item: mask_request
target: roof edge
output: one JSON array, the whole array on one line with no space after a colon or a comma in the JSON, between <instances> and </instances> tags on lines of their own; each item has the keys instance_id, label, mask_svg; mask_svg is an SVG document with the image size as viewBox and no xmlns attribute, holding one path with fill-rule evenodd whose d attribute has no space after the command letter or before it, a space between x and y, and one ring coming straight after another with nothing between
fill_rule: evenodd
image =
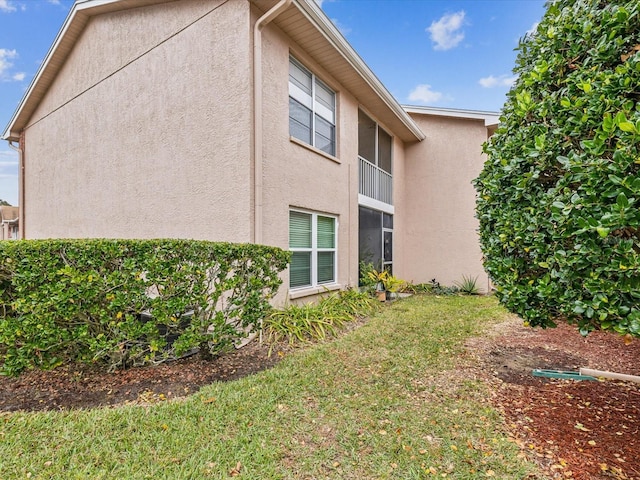
<instances>
[{"instance_id":1,"label":"roof edge","mask_svg":"<svg viewBox=\"0 0 640 480\"><path fill-rule=\"evenodd\" d=\"M294 4L310 21L316 25L325 37L340 53L382 100L402 123L416 140L421 141L425 139L425 135L406 111L387 89L339 31L314 0L293 0ZM40 84L44 72L49 70L51 62L63 41L74 41L78 34L72 35L68 33L70 26L80 21L87 22L94 8L118 4L123 0L77 0L72 7L39 68L13 114L2 135L2 140L19 141L19 130L25 127L21 125L16 126L33 96L36 89ZM159 3L167 2L172 0L155 0ZM150 4L154 0L148 0Z\"/></svg>"},{"instance_id":2,"label":"roof edge","mask_svg":"<svg viewBox=\"0 0 640 480\"><path fill-rule=\"evenodd\" d=\"M435 107L407 105L403 105L402 108L408 113L457 118L473 119L478 120L484 120L485 125L487 127L499 124L500 112L462 109Z\"/></svg>"},{"instance_id":3,"label":"roof edge","mask_svg":"<svg viewBox=\"0 0 640 480\"><path fill-rule=\"evenodd\" d=\"M123 3L123 9L139 6L137 2L132 2L128 0L75 0L64 22L29 85L1 136L0 139L10 141L19 141L19 131L15 128L23 113L25 108L34 94L34 92L41 83L43 74L51 68L58 68L62 66L53 67L49 66L57 53L62 42L74 42L84 29L84 24L79 25L82 27L75 32L68 33L71 25L76 25L80 22L86 23L93 14L92 11L96 9L101 12L113 5L113 9L117 9L117 3ZM176 0L146 0L149 3L162 3ZM145 0L140 0L140 5L144 4ZM17 129L21 130L25 126L21 126ZM39 103L41 98L35 100Z\"/></svg>"},{"instance_id":4,"label":"roof edge","mask_svg":"<svg viewBox=\"0 0 640 480\"><path fill-rule=\"evenodd\" d=\"M1 139L11 141L19 141L19 133L12 131L19 117L39 80L49 64L59 44L64 37L77 13L81 4L86 2L76 1L73 5L63 24L46 54L36 73L30 83L25 93L19 103L4 131ZM97 0L103 3L105 0ZM118 1L116 0L106 0L107 1Z\"/></svg>"},{"instance_id":5,"label":"roof edge","mask_svg":"<svg viewBox=\"0 0 640 480\"><path fill-rule=\"evenodd\" d=\"M393 96L348 42L314 0L294 0L293 2L304 15L317 26L326 39L337 49L348 62L400 120L418 141L424 140L426 136L397 100Z\"/></svg>"}]
</instances>

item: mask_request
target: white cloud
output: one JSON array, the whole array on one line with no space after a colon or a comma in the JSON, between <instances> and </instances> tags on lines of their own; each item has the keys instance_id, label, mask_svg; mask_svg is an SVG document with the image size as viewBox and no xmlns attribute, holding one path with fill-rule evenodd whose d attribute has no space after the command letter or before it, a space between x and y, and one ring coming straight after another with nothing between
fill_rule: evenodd
<instances>
[{"instance_id":1,"label":"white cloud","mask_svg":"<svg viewBox=\"0 0 640 480\"><path fill-rule=\"evenodd\" d=\"M345 36L347 36L352 30L351 28L346 26L340 22L339 23L339 19L333 18L331 20L338 30Z\"/></svg>"},{"instance_id":2,"label":"white cloud","mask_svg":"<svg viewBox=\"0 0 640 480\"><path fill-rule=\"evenodd\" d=\"M410 93L408 97L409 101L414 102L418 102L424 104L431 104L436 103L444 98L444 95L440 92L433 91L431 86L427 84L420 84L415 87Z\"/></svg>"},{"instance_id":3,"label":"white cloud","mask_svg":"<svg viewBox=\"0 0 640 480\"><path fill-rule=\"evenodd\" d=\"M451 14L446 14L437 21L434 21L426 30L430 34L431 40L435 43L434 50L448 50L457 46L464 38L464 34L461 30L464 24L465 14L464 10Z\"/></svg>"},{"instance_id":4,"label":"white cloud","mask_svg":"<svg viewBox=\"0 0 640 480\"><path fill-rule=\"evenodd\" d=\"M539 24L539 22L535 22L531 27L530 29L526 31L525 36L529 36L534 34L536 31Z\"/></svg>"},{"instance_id":5,"label":"white cloud","mask_svg":"<svg viewBox=\"0 0 640 480\"><path fill-rule=\"evenodd\" d=\"M24 72L18 72L12 76L12 79L15 81L22 81L25 79L26 75Z\"/></svg>"},{"instance_id":6,"label":"white cloud","mask_svg":"<svg viewBox=\"0 0 640 480\"><path fill-rule=\"evenodd\" d=\"M11 12L16 11L16 7L8 0L0 0L0 12Z\"/></svg>"},{"instance_id":7,"label":"white cloud","mask_svg":"<svg viewBox=\"0 0 640 480\"><path fill-rule=\"evenodd\" d=\"M2 76L5 72L7 70L13 65L9 60L17 57L17 52L18 51L14 50L0 49L0 76Z\"/></svg>"},{"instance_id":8,"label":"white cloud","mask_svg":"<svg viewBox=\"0 0 640 480\"><path fill-rule=\"evenodd\" d=\"M509 74L505 74L499 76L489 75L491 76L481 78L478 83L484 88L505 87L511 87L516 81L517 77Z\"/></svg>"},{"instance_id":9,"label":"white cloud","mask_svg":"<svg viewBox=\"0 0 640 480\"><path fill-rule=\"evenodd\" d=\"M55 5L61 5L61 4L60 0L47 0L48 2L49 3Z\"/></svg>"}]
</instances>

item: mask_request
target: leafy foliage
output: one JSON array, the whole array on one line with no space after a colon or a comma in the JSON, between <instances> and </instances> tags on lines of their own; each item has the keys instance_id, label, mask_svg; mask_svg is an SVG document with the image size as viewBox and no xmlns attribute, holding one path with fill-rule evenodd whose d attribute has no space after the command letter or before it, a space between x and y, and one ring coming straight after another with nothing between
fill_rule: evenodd
<instances>
[{"instance_id":1,"label":"leafy foliage","mask_svg":"<svg viewBox=\"0 0 640 480\"><path fill-rule=\"evenodd\" d=\"M0 206L10 206L12 205L8 202L2 199L0 199Z\"/></svg>"},{"instance_id":2,"label":"leafy foliage","mask_svg":"<svg viewBox=\"0 0 640 480\"><path fill-rule=\"evenodd\" d=\"M558 0L550 4L536 31L521 42L515 69L518 79L508 96L498 130L484 147L489 158L475 184L479 194L477 209L486 268L496 285L498 297L507 308L521 315L533 326L554 326L559 319L575 322L584 335L597 327L640 336L640 209L640 148L640 4L635 0Z\"/></svg>"},{"instance_id":3,"label":"leafy foliage","mask_svg":"<svg viewBox=\"0 0 640 480\"><path fill-rule=\"evenodd\" d=\"M356 290L343 290L323 298L317 303L312 303L301 305L290 305L282 309L274 310L264 321L264 327L270 342L277 342L286 339L291 343L302 342L309 340L321 340L328 336L334 335L347 323L358 317L363 317L374 312L379 307L378 303L373 301L369 293L365 292L361 293Z\"/></svg>"},{"instance_id":4,"label":"leafy foliage","mask_svg":"<svg viewBox=\"0 0 640 480\"><path fill-rule=\"evenodd\" d=\"M104 361L111 367L146 364L180 356L197 348L204 356L216 354L253 330L270 311L268 300L281 283L278 273L286 267L290 254L277 248L258 245L179 240L99 240L41 240L0 242L0 357L4 373L16 374L28 367L51 368L68 361Z\"/></svg>"},{"instance_id":5,"label":"leafy foliage","mask_svg":"<svg viewBox=\"0 0 640 480\"><path fill-rule=\"evenodd\" d=\"M377 287L378 281L376 277L376 269L372 263L368 263L361 261L359 264L359 285L363 291L373 294Z\"/></svg>"},{"instance_id":6,"label":"leafy foliage","mask_svg":"<svg viewBox=\"0 0 640 480\"><path fill-rule=\"evenodd\" d=\"M470 295L479 295L479 290L477 284L477 277L466 276L462 275L462 280L454 282L454 286L463 294Z\"/></svg>"}]
</instances>

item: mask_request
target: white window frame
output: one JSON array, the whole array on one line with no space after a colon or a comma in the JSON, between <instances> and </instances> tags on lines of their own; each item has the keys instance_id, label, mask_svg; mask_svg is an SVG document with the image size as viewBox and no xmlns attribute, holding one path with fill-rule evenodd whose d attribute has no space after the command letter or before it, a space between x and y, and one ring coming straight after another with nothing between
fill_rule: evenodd
<instances>
[{"instance_id":1,"label":"white window frame","mask_svg":"<svg viewBox=\"0 0 640 480\"><path fill-rule=\"evenodd\" d=\"M305 214L311 216L311 240L312 244L311 248L288 247L291 252L311 252L311 284L292 287L289 281L289 289L293 291L326 286L336 284L338 276L338 234L339 226L338 217L334 215L293 208L289 208L289 213L294 212ZM318 248L318 236L317 223L318 217L324 217L333 219L334 223L334 248ZM318 282L318 252L333 252L334 256L333 275L333 279L327 282Z\"/></svg>"},{"instance_id":2,"label":"white window frame","mask_svg":"<svg viewBox=\"0 0 640 480\"><path fill-rule=\"evenodd\" d=\"M310 70L294 57L290 55L289 62L306 73L311 76L311 95L304 91L289 79L289 97L307 108L311 111L311 140L310 145L332 156L336 156L337 146L336 105L336 92L320 79ZM319 116L333 127L333 139L331 152L326 152L316 145L316 115ZM318 100L317 90L319 86L333 94L333 109L329 108ZM305 140L293 137L302 142L307 143ZM291 112L289 117L291 119Z\"/></svg>"}]
</instances>

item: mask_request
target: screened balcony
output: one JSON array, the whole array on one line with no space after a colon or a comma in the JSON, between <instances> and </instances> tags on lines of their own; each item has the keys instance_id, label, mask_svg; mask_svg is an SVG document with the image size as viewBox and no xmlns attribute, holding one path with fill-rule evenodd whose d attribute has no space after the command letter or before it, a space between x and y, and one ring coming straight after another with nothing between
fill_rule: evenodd
<instances>
[{"instance_id":1,"label":"screened balcony","mask_svg":"<svg viewBox=\"0 0 640 480\"><path fill-rule=\"evenodd\" d=\"M392 151L392 137L373 120L361 110L359 110L358 135L359 185L359 194L389 205L393 205Z\"/></svg>"},{"instance_id":2,"label":"screened balcony","mask_svg":"<svg viewBox=\"0 0 640 480\"><path fill-rule=\"evenodd\" d=\"M359 193L373 199L392 205L393 201L393 190L392 192L393 182L392 175L363 158L359 156Z\"/></svg>"}]
</instances>

